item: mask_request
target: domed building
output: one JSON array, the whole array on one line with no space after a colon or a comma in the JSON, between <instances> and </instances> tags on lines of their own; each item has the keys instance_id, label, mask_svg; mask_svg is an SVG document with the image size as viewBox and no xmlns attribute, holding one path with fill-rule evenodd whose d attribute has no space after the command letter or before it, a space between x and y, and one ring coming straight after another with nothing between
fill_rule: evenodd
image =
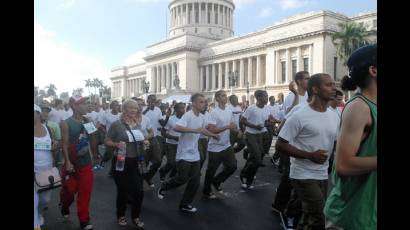
<instances>
[{"instance_id":1,"label":"domed building","mask_svg":"<svg viewBox=\"0 0 410 230\"><path fill-rule=\"evenodd\" d=\"M288 91L288 85L297 71L308 70L311 74L323 72L332 75L338 82L346 73L346 69L336 56L336 49L332 42L331 34L339 30L338 23L352 21L365 25L368 30L368 39L376 43L377 21L377 12L370 12L351 17L329 11L310 12L290 17L261 30L240 36L234 36L233 26L235 6L232 0L171 0L168 6L169 12L169 38L160 42L147 46L145 52L144 63L127 66L116 67L112 69L112 98L119 100L135 96L142 96L148 88L148 93L156 94L158 98L165 98L174 95L189 94L200 92L212 99L215 91L225 89L230 93L236 94L241 102L248 100L254 103L253 91L260 89L267 90L269 95L276 95L281 92L286 95Z\"/></svg>"}]
</instances>

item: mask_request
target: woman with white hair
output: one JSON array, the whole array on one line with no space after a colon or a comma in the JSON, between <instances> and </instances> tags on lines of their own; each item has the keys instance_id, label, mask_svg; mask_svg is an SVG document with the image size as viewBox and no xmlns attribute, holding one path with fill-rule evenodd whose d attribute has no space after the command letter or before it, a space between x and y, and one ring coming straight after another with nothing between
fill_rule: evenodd
<instances>
[{"instance_id":1,"label":"woman with white hair","mask_svg":"<svg viewBox=\"0 0 410 230\"><path fill-rule=\"evenodd\" d=\"M142 114L142 103L128 98L122 105L122 114L119 120L114 122L109 129L107 135L105 142L106 146L115 148L115 154L118 154L118 149L125 149L125 163L123 168L114 170L113 175L116 184L117 190L116 207L117 205L117 221L120 226L127 226L125 214L128 197L131 197L131 213L132 221L138 229L143 229L144 223L141 221L140 216L143 198L143 171L142 167L145 163L143 158L144 154L144 150L143 146L149 144L148 139L153 136L153 131L148 118ZM114 165L117 161L117 157L114 157Z\"/></svg>"}]
</instances>

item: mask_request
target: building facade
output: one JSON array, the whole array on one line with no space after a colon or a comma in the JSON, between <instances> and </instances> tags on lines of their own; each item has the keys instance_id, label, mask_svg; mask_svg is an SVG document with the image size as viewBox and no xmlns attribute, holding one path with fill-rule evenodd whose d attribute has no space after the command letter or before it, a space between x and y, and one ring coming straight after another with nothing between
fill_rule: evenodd
<instances>
[{"instance_id":1,"label":"building facade","mask_svg":"<svg viewBox=\"0 0 410 230\"><path fill-rule=\"evenodd\" d=\"M149 81L148 93L156 94L160 98L178 94L190 94L196 92L201 92L212 99L215 91L223 89L238 96L240 102L248 101L254 103L253 91L260 89L267 90L269 95L276 95L281 92L287 95L288 91L288 85L297 71L305 70L314 73L328 73L338 81L348 72L336 55L336 49L332 41L331 35L339 30L338 23L352 21L363 24L368 29L368 39L375 43L377 39L377 12L364 13L354 17L349 17L329 11L310 12L287 18L259 31L239 36L234 36L233 25L233 14L235 6L232 0L174 0L169 3L170 22L169 39L148 46L145 51L144 63L135 65L112 68L112 98L119 100L144 94Z\"/></svg>"}]
</instances>

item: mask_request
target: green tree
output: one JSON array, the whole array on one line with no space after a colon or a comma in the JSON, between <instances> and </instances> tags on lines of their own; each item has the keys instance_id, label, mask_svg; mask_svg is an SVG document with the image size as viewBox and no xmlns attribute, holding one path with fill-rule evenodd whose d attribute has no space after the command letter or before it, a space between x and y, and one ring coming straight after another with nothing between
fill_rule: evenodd
<instances>
[{"instance_id":1,"label":"green tree","mask_svg":"<svg viewBox=\"0 0 410 230\"><path fill-rule=\"evenodd\" d=\"M78 89L74 89L72 93L73 97L75 95L77 95L81 96L83 92L83 88L76 88Z\"/></svg>"},{"instance_id":2,"label":"green tree","mask_svg":"<svg viewBox=\"0 0 410 230\"><path fill-rule=\"evenodd\" d=\"M69 97L69 93L67 92L62 92L60 95L60 99L63 101L68 101Z\"/></svg>"},{"instance_id":3,"label":"green tree","mask_svg":"<svg viewBox=\"0 0 410 230\"><path fill-rule=\"evenodd\" d=\"M94 78L92 81L92 85L94 89L94 94L97 95L97 90L103 87L103 81L97 78Z\"/></svg>"},{"instance_id":4,"label":"green tree","mask_svg":"<svg viewBox=\"0 0 410 230\"><path fill-rule=\"evenodd\" d=\"M45 95L49 97L50 96L52 96L54 99L56 96L56 91L57 89L55 85L54 84L50 84L44 88L48 91L46 91L47 94Z\"/></svg>"},{"instance_id":5,"label":"green tree","mask_svg":"<svg viewBox=\"0 0 410 230\"><path fill-rule=\"evenodd\" d=\"M90 96L91 92L90 94L90 88L92 87L93 83L91 79L88 79L84 81L86 82L85 86L87 89L89 93L88 95Z\"/></svg>"},{"instance_id":6,"label":"green tree","mask_svg":"<svg viewBox=\"0 0 410 230\"><path fill-rule=\"evenodd\" d=\"M363 25L352 22L347 22L343 23L339 23L340 31L333 34L332 37L333 44L335 45L338 58L342 61L345 66L347 61L347 60L352 53L357 49L365 45L369 44L369 41L365 38L368 33L366 29Z\"/></svg>"}]
</instances>

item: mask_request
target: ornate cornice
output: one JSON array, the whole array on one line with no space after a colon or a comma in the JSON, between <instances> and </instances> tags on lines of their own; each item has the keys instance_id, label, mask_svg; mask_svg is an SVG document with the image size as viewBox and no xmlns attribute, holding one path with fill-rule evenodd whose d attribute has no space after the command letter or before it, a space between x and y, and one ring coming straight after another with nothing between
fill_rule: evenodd
<instances>
[{"instance_id":1,"label":"ornate cornice","mask_svg":"<svg viewBox=\"0 0 410 230\"><path fill-rule=\"evenodd\" d=\"M149 61L153 60L153 59L167 55L174 54L180 52L187 51L196 52L200 53L198 52L202 49L201 48L189 46L185 46L181 47L178 47L173 49L165 50L167 51L157 53L152 55L146 55L148 56L144 57L144 60Z\"/></svg>"},{"instance_id":2,"label":"ornate cornice","mask_svg":"<svg viewBox=\"0 0 410 230\"><path fill-rule=\"evenodd\" d=\"M231 6L232 6L233 10L235 9L235 3L234 5L233 1L225 0L214 0L216 1L220 1L225 3ZM177 4L179 2L184 2L188 0L174 0L172 1L168 4L168 9L170 10L171 5ZM203 2L201 1L193 1L189 3L211 3L207 0L203 0Z\"/></svg>"},{"instance_id":3,"label":"ornate cornice","mask_svg":"<svg viewBox=\"0 0 410 230\"><path fill-rule=\"evenodd\" d=\"M335 31L327 30L319 30L321 31L317 31L305 34L290 37L273 41L267 42L255 47L245 48L228 52L216 55L209 56L205 57L199 59L200 62L215 59L222 58L234 55L252 52L259 51L276 44L286 42L288 41L300 39L312 36L323 34L329 34Z\"/></svg>"}]
</instances>

